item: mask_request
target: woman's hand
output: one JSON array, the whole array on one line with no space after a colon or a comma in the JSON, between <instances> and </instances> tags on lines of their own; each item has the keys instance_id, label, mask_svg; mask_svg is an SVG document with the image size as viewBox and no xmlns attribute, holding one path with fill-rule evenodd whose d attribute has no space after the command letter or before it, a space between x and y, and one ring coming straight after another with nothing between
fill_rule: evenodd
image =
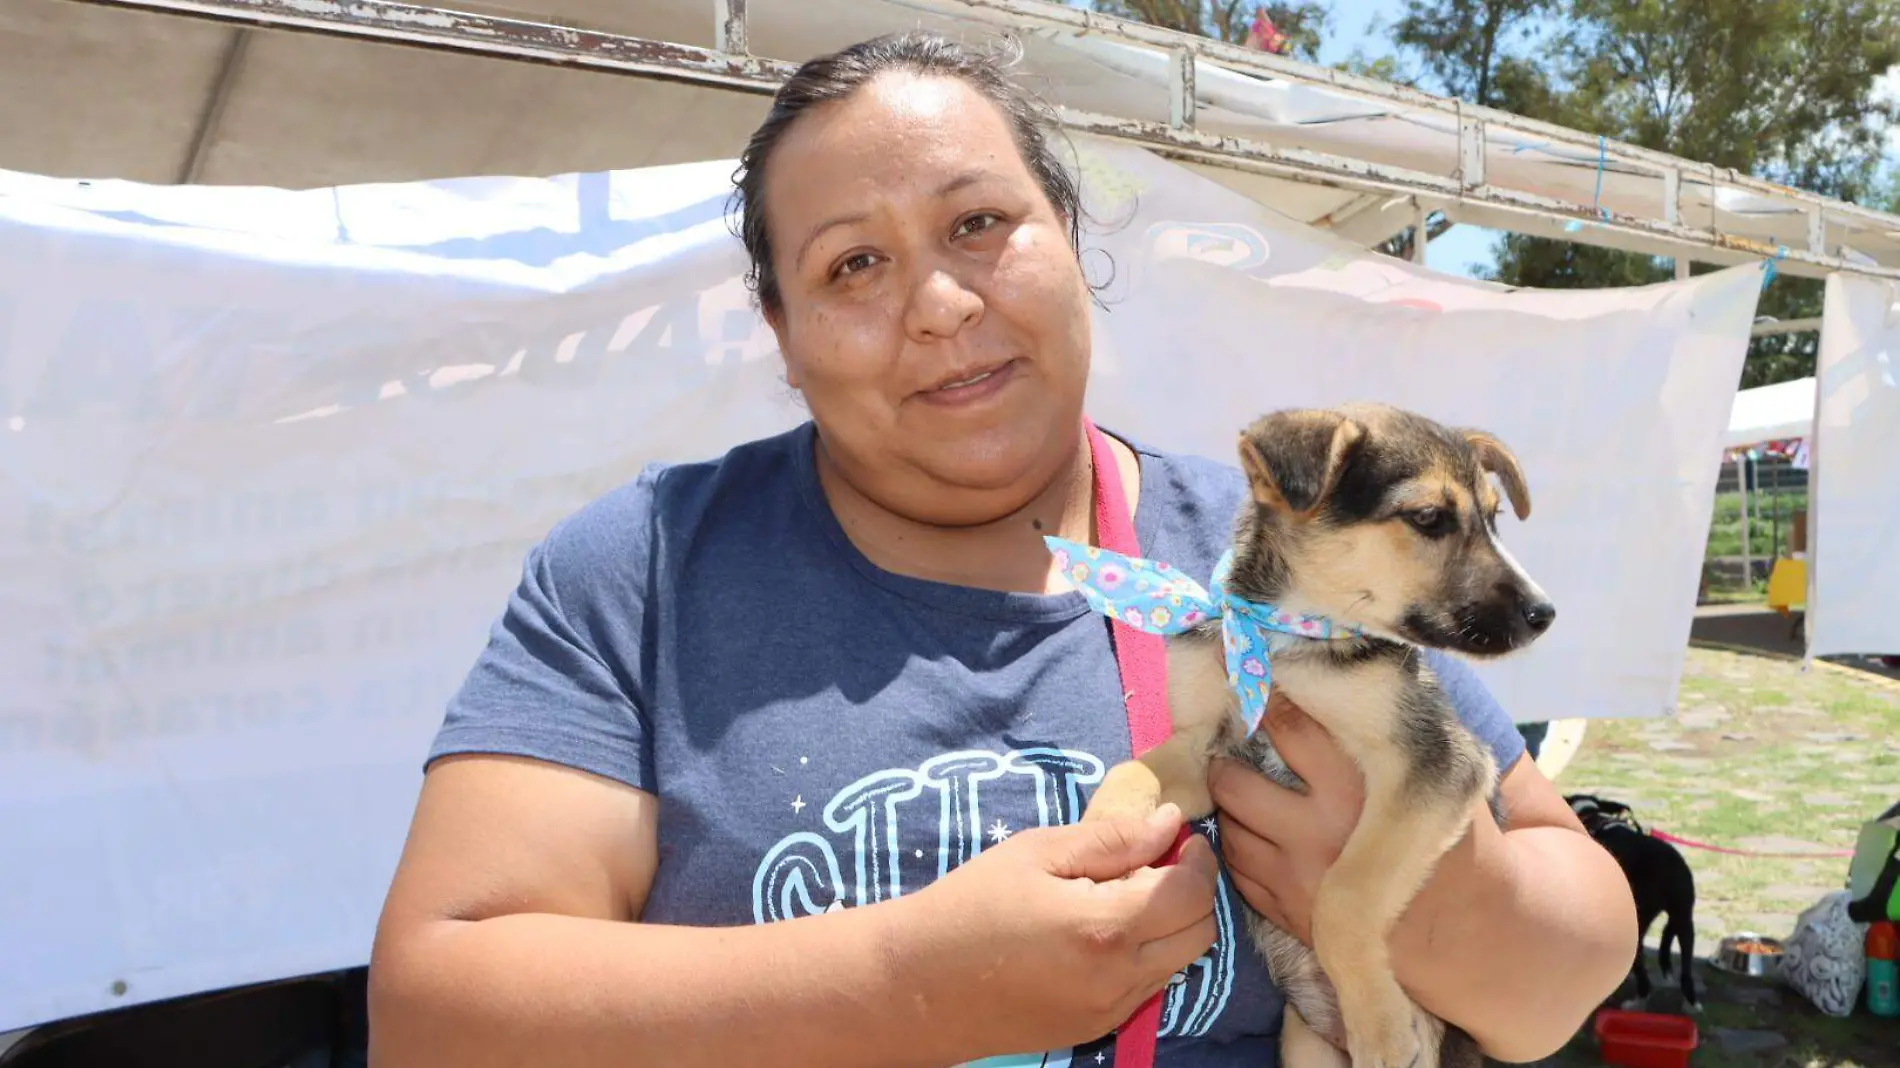
<instances>
[{"instance_id":1,"label":"woman's hand","mask_svg":"<svg viewBox=\"0 0 1900 1068\"><path fill-rule=\"evenodd\" d=\"M1471 1033L1493 1060L1515 1064L1544 1059L1567 1040L1622 978L1637 944L1630 891L1613 858L1588 838L1560 795L1527 756L1507 771L1500 790L1512 819L1509 834L1479 811L1469 832L1441 860L1392 933L1393 964L1399 982L1425 1009ZM1357 768L1319 724L1276 693L1263 725L1286 763L1309 785L1306 795L1279 786L1244 764L1218 760L1210 772L1210 790L1219 808L1220 841L1234 885L1253 907L1310 947L1313 906L1321 879L1343 848L1363 807L1364 782ZM1559 975L1548 970L1551 959L1567 962Z\"/></svg>"},{"instance_id":2,"label":"woman's hand","mask_svg":"<svg viewBox=\"0 0 1900 1068\"><path fill-rule=\"evenodd\" d=\"M1146 821L1098 822L1027 830L991 848L921 891L892 903L893 943L901 967L929 994L924 1016L952 1030L960 1059L1035 1052L1084 1043L1108 1034L1213 944L1217 863L1204 838L1190 838L1177 865L1148 868L1169 851L1183 823L1179 811L1169 804Z\"/></svg>"},{"instance_id":3,"label":"woman's hand","mask_svg":"<svg viewBox=\"0 0 1900 1068\"><path fill-rule=\"evenodd\" d=\"M1219 810L1220 839L1229 874L1245 900L1274 924L1310 946L1312 909L1322 878L1339 855L1358 820L1365 799L1362 774L1320 724L1275 691L1262 724L1283 759L1309 786L1305 795L1281 786L1243 763L1222 758L1210 770L1210 789Z\"/></svg>"}]
</instances>

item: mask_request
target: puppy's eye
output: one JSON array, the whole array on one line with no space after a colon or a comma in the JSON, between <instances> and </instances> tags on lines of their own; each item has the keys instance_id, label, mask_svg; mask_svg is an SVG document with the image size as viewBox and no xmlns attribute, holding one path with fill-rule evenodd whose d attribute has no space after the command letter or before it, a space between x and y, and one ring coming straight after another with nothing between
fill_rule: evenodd
<instances>
[{"instance_id":1,"label":"puppy's eye","mask_svg":"<svg viewBox=\"0 0 1900 1068\"><path fill-rule=\"evenodd\" d=\"M1451 513L1439 508L1430 506L1407 512L1406 520L1419 532L1429 537L1438 537L1450 533L1456 522Z\"/></svg>"}]
</instances>

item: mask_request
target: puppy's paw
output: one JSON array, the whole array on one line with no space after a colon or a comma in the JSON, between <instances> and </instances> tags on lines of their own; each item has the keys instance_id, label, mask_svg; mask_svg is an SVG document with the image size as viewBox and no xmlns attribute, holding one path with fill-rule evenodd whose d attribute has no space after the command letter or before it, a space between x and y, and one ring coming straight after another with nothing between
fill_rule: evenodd
<instances>
[{"instance_id":1,"label":"puppy's paw","mask_svg":"<svg viewBox=\"0 0 1900 1068\"><path fill-rule=\"evenodd\" d=\"M1088 802L1082 817L1082 822L1128 819L1144 819L1153 812L1161 802L1161 786L1151 770L1139 761L1129 761L1111 768Z\"/></svg>"},{"instance_id":2,"label":"puppy's paw","mask_svg":"<svg viewBox=\"0 0 1900 1068\"><path fill-rule=\"evenodd\" d=\"M1166 786L1161 792L1159 803L1174 803L1188 821L1199 820L1212 814L1216 807L1204 778Z\"/></svg>"},{"instance_id":3,"label":"puppy's paw","mask_svg":"<svg viewBox=\"0 0 1900 1068\"><path fill-rule=\"evenodd\" d=\"M1353 1041L1350 1037L1348 1041L1350 1062L1354 1068L1429 1068L1424 1059L1424 1048L1408 1030L1402 1036L1376 1040L1369 1037L1362 1041Z\"/></svg>"},{"instance_id":4,"label":"puppy's paw","mask_svg":"<svg viewBox=\"0 0 1900 1068\"><path fill-rule=\"evenodd\" d=\"M1407 1011L1394 1011L1381 1014L1376 1020L1366 1021L1371 1026L1357 1027L1348 1026L1348 1051L1352 1068L1437 1068L1437 1041L1429 1035L1420 1014Z\"/></svg>"}]
</instances>

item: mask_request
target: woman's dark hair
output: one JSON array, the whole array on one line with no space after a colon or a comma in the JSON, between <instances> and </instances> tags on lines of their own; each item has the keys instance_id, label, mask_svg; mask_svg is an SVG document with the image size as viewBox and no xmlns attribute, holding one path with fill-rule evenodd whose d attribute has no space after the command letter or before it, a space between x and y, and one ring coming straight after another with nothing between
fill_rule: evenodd
<instances>
[{"instance_id":1,"label":"woman's dark hair","mask_svg":"<svg viewBox=\"0 0 1900 1068\"><path fill-rule=\"evenodd\" d=\"M997 107L1008 121L1021 156L1057 213L1067 223L1071 247L1079 253L1081 207L1077 183L1056 157L1044 132L1056 126L1054 110L1014 83L1006 72L1020 55L1020 45L1007 37L997 48L973 49L939 33L916 31L877 37L804 63L777 92L768 115L750 138L733 179L740 212L739 233L751 261L746 281L765 312L776 313L782 305L765 215L763 185L773 150L787 130L809 108L847 98L879 75L896 71L960 79Z\"/></svg>"}]
</instances>

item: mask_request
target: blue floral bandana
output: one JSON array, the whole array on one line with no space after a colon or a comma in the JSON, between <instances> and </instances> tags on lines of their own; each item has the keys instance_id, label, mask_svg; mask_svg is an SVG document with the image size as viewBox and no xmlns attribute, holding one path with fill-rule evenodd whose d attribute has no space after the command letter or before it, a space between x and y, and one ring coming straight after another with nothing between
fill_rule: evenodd
<instances>
[{"instance_id":1,"label":"blue floral bandana","mask_svg":"<svg viewBox=\"0 0 1900 1068\"><path fill-rule=\"evenodd\" d=\"M1251 735L1265 715L1272 679L1270 656L1274 633L1312 641L1363 638L1362 629L1336 624L1324 618L1291 613L1241 598L1227 590L1224 580L1232 565L1232 551L1223 554L1214 571L1212 593L1165 562L1145 560L1047 535L1045 540L1066 578L1081 591L1096 612L1146 632L1163 635L1180 634L1211 618L1221 618L1229 683L1237 693L1247 733Z\"/></svg>"}]
</instances>

